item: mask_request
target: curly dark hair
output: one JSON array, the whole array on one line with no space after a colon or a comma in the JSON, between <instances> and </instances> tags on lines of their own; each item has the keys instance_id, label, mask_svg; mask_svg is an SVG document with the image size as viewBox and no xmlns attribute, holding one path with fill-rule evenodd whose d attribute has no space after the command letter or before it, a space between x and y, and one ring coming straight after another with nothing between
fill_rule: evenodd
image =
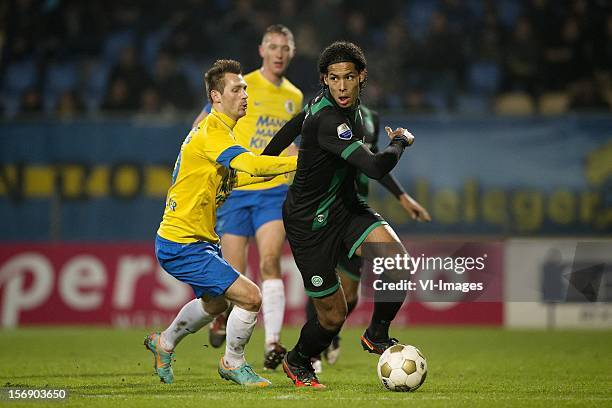
<instances>
[{"instance_id":1,"label":"curly dark hair","mask_svg":"<svg viewBox=\"0 0 612 408\"><path fill-rule=\"evenodd\" d=\"M242 74L241 64L238 61L226 59L217 60L205 74L204 76L207 94L210 102L212 103L211 92L213 90L223 93L225 85L224 77L225 73Z\"/></svg>"},{"instance_id":2,"label":"curly dark hair","mask_svg":"<svg viewBox=\"0 0 612 408\"><path fill-rule=\"evenodd\" d=\"M323 84L323 78L328 72L328 68L330 65L342 62L353 62L358 72L363 71L367 66L367 60L361 48L352 42L344 41L336 41L325 48L319 58L318 66L320 75L320 79ZM363 88L365 81L361 85Z\"/></svg>"}]
</instances>

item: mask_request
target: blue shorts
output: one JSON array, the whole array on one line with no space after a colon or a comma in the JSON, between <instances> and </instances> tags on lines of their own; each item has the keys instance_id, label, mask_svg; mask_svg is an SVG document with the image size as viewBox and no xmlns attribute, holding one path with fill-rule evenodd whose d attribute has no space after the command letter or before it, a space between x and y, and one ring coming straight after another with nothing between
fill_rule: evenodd
<instances>
[{"instance_id":1,"label":"blue shorts","mask_svg":"<svg viewBox=\"0 0 612 408\"><path fill-rule=\"evenodd\" d=\"M157 235L155 245L156 256L163 269L178 280L191 286L197 298L207 295L214 297L222 295L240 275L222 256L220 246L205 242L198 242L186 244L182 244L167 240Z\"/></svg>"},{"instance_id":2,"label":"blue shorts","mask_svg":"<svg viewBox=\"0 0 612 408\"><path fill-rule=\"evenodd\" d=\"M288 189L287 184L264 190L233 190L226 202L217 210L217 223L216 232L220 236L226 233L235 235L251 237L265 223L276 220L282 220L282 208Z\"/></svg>"}]
</instances>

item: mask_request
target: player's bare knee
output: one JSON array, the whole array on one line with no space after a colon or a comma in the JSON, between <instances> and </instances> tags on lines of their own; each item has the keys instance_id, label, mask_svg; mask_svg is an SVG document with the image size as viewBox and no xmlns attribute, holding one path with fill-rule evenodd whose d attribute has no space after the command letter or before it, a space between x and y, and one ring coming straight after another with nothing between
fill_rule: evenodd
<instances>
[{"instance_id":1,"label":"player's bare knee","mask_svg":"<svg viewBox=\"0 0 612 408\"><path fill-rule=\"evenodd\" d=\"M211 305L205 305L204 309L209 315L216 316L222 313L226 310L228 306L228 302L217 302Z\"/></svg>"},{"instance_id":2,"label":"player's bare knee","mask_svg":"<svg viewBox=\"0 0 612 408\"><path fill-rule=\"evenodd\" d=\"M229 302L225 298L221 297L219 297L208 300L201 299L205 312L213 316L216 316L224 312L229 306Z\"/></svg>"},{"instance_id":3,"label":"player's bare knee","mask_svg":"<svg viewBox=\"0 0 612 408\"><path fill-rule=\"evenodd\" d=\"M261 309L262 298L261 291L256 286L245 295L241 306L246 310L253 312L257 312Z\"/></svg>"},{"instance_id":4,"label":"player's bare knee","mask_svg":"<svg viewBox=\"0 0 612 408\"><path fill-rule=\"evenodd\" d=\"M260 269L263 279L277 279L281 278L280 267L280 257L275 255L265 255L261 258L260 265Z\"/></svg>"},{"instance_id":5,"label":"player's bare knee","mask_svg":"<svg viewBox=\"0 0 612 408\"><path fill-rule=\"evenodd\" d=\"M347 305L356 305L359 299L359 297L358 293L350 294L345 292L346 297L346 301Z\"/></svg>"},{"instance_id":6,"label":"player's bare knee","mask_svg":"<svg viewBox=\"0 0 612 408\"><path fill-rule=\"evenodd\" d=\"M341 328L344 323L346 319L346 315L344 316L338 313L334 313L329 316L319 316L319 322L324 329L329 330L337 330Z\"/></svg>"},{"instance_id":7,"label":"player's bare knee","mask_svg":"<svg viewBox=\"0 0 612 408\"><path fill-rule=\"evenodd\" d=\"M318 316L319 322L323 328L331 331L340 329L344 323L346 318L346 307L342 310L331 310L326 313L322 315Z\"/></svg>"},{"instance_id":8,"label":"player's bare knee","mask_svg":"<svg viewBox=\"0 0 612 408\"><path fill-rule=\"evenodd\" d=\"M348 304L357 302L359 298L359 285L353 281L351 281L347 280L342 281L342 286L346 302Z\"/></svg>"}]
</instances>

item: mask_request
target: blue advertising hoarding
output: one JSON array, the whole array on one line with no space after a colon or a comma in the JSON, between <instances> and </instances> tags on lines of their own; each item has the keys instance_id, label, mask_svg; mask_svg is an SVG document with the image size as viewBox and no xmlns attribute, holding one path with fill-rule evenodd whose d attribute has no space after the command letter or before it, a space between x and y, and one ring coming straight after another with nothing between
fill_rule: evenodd
<instances>
[{"instance_id":1,"label":"blue advertising hoarding","mask_svg":"<svg viewBox=\"0 0 612 408\"><path fill-rule=\"evenodd\" d=\"M382 118L383 125L408 127L416 137L415 145L407 150L393 174L400 180L410 194L428 208L433 218L432 223L422 224L410 220L393 198L372 181L371 205L387 218L397 230L404 233L509 236L521 235L538 236L610 235L612 231L612 117L570 116L550 118L466 118L444 117L429 118L397 117ZM83 241L146 240L154 236L161 216L172 167L181 143L189 129L186 123L155 123L147 121L79 121L75 122L16 122L0 124L0 209L3 215L1 225L3 241L45 241L52 240ZM380 146L384 146L385 135L381 135Z\"/></svg>"}]
</instances>

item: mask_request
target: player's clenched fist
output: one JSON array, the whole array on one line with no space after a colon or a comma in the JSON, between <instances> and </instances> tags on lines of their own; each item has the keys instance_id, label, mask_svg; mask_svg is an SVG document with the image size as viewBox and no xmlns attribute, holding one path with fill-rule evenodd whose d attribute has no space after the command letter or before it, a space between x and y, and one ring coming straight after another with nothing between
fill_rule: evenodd
<instances>
[{"instance_id":1,"label":"player's clenched fist","mask_svg":"<svg viewBox=\"0 0 612 408\"><path fill-rule=\"evenodd\" d=\"M411 146L412 145L414 141L414 137L409 131L404 128L397 128L393 131L389 126L385 127L385 131L387 132L389 138L392 140L397 137L402 139L403 143L407 146Z\"/></svg>"}]
</instances>

